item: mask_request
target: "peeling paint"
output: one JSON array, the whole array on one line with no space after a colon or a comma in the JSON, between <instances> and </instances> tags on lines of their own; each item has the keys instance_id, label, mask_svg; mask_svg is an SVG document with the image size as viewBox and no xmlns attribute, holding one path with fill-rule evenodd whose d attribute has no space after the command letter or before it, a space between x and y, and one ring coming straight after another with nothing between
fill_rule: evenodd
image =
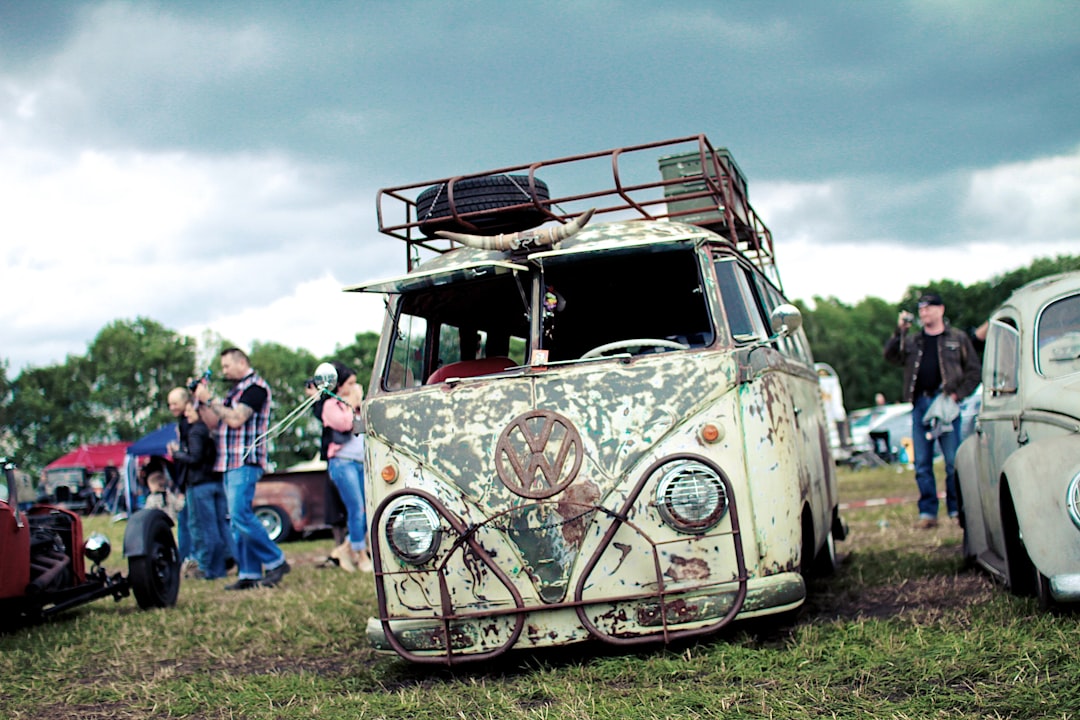
<instances>
[{"instance_id":1,"label":"peeling paint","mask_svg":"<svg viewBox=\"0 0 1080 720\"><path fill-rule=\"evenodd\" d=\"M509 298L529 297L533 273L572 278L573 249L594 260L608 250L623 263L640 250L651 264L663 253L693 255L691 284L712 324L708 339L686 337L685 350L628 353L624 358L523 366L498 375L387 390L376 379L395 360L390 342L405 332L384 333L375 382L364 406L369 467L396 467L397 483L382 483L373 471L367 478L380 617L369 635L378 649L393 648L412 660L481 658L515 647L541 647L598 638L608 642L659 641L708 632L742 614L777 612L802 602L806 590L799 574L802 508L810 507L817 532L831 512L835 478L821 460L822 413L815 372L767 344L732 346L712 268L713 253L727 253L709 232L676 223L599 223L558 246L556 258L514 257L519 269ZM665 468L692 463L709 470L728 498L727 514L705 533L672 519L658 489ZM387 540L384 510L396 494L417 493L438 517L441 543L430 561L415 567L396 557ZM453 303L498 283L449 289L445 304L430 286L411 312L432 308L431 325L454 313ZM567 308L582 314L590 301L605 302L590 287L608 278L591 277L579 287L567 286ZM510 257L489 251L468 250L425 266ZM526 356L544 346L546 315L531 322ZM699 431L707 422L722 426L722 441L704 443ZM437 365L427 357L413 375L423 378ZM416 347L442 353L446 349L433 339ZM614 322L610 314L596 317L597 327ZM478 324L491 341L497 330ZM541 313L534 292L530 312Z\"/></svg>"},{"instance_id":2,"label":"peeling paint","mask_svg":"<svg viewBox=\"0 0 1080 720\"><path fill-rule=\"evenodd\" d=\"M685 580L706 579L710 577L710 572L708 563L703 558L685 558L675 555L671 556L671 564L664 574L674 580L681 581Z\"/></svg>"}]
</instances>

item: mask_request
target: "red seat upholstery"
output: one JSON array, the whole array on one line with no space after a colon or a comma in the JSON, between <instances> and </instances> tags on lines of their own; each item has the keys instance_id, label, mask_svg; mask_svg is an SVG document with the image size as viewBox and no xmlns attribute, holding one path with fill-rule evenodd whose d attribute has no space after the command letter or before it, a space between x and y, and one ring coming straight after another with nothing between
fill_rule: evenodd
<instances>
[{"instance_id":1,"label":"red seat upholstery","mask_svg":"<svg viewBox=\"0 0 1080 720\"><path fill-rule=\"evenodd\" d=\"M497 373L515 365L510 358L502 356L494 356L494 357L471 360L459 361L447 364L434 371L427 380L427 385L442 382L449 378L461 378L479 376Z\"/></svg>"}]
</instances>

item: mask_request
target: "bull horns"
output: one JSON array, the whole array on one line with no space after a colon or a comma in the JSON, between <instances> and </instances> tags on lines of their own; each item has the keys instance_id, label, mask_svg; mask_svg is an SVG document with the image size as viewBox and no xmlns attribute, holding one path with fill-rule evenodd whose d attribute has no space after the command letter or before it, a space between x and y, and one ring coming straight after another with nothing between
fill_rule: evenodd
<instances>
[{"instance_id":1,"label":"bull horns","mask_svg":"<svg viewBox=\"0 0 1080 720\"><path fill-rule=\"evenodd\" d=\"M494 236L487 236L447 231L435 231L437 236L460 243L468 247L489 250L516 250L522 248L549 246L571 237L582 229L589 221L595 212L594 208L586 211L567 224L539 230L534 230Z\"/></svg>"}]
</instances>

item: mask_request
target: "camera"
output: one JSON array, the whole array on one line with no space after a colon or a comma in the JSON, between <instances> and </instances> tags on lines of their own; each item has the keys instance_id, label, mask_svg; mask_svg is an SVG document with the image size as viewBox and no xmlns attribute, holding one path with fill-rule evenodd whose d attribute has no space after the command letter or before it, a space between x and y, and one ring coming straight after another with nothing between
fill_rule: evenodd
<instances>
[{"instance_id":1,"label":"camera","mask_svg":"<svg viewBox=\"0 0 1080 720\"><path fill-rule=\"evenodd\" d=\"M914 319L914 315L907 311L901 311L900 317L902 321L909 324L913 323Z\"/></svg>"},{"instance_id":2,"label":"camera","mask_svg":"<svg viewBox=\"0 0 1080 720\"><path fill-rule=\"evenodd\" d=\"M212 375L212 371L208 368L200 377L190 380L186 387L190 392L194 392L198 385L205 380L208 382Z\"/></svg>"}]
</instances>

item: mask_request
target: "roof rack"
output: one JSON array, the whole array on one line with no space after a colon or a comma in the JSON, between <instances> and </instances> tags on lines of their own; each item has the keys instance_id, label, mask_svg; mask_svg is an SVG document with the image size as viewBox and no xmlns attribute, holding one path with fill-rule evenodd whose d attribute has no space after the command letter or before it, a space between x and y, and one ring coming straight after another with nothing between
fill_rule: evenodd
<instances>
[{"instance_id":1,"label":"roof rack","mask_svg":"<svg viewBox=\"0 0 1080 720\"><path fill-rule=\"evenodd\" d=\"M748 202L745 179L728 150L714 147L703 134L512 166L378 190L377 211L379 232L407 243L407 267L411 272L421 249L440 254L458 247L457 243L432 235L430 219L419 217L417 201L422 193L445 195L441 221L452 222L463 231L489 235L476 222L526 212L533 221L529 228L549 222L565 223L590 207L611 220L671 220L690 223L714 231L765 271L776 274L772 235ZM527 177L527 182L511 181L521 195L521 202L494 208L474 209L454 199L454 188L464 180L514 174ZM585 191L557 194L561 188L586 187ZM552 188L550 196L539 190L545 183Z\"/></svg>"}]
</instances>

